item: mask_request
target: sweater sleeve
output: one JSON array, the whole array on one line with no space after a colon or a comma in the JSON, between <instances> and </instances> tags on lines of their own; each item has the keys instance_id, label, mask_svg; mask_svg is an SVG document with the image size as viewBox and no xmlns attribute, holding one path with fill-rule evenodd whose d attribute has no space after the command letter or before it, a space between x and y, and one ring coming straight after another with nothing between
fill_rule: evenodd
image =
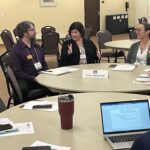
<instances>
[{"instance_id":1,"label":"sweater sleeve","mask_svg":"<svg viewBox=\"0 0 150 150\"><path fill-rule=\"evenodd\" d=\"M18 78L23 80L32 81L33 82L35 77L28 74L23 71L21 65L21 61L19 56L15 50L12 50L10 54L10 64L13 71L17 79Z\"/></svg>"}]
</instances>

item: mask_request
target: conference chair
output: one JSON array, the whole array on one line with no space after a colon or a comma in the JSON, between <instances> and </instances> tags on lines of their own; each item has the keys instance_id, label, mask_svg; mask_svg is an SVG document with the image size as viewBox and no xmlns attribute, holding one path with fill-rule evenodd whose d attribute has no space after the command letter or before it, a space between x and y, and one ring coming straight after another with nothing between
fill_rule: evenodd
<instances>
[{"instance_id":1,"label":"conference chair","mask_svg":"<svg viewBox=\"0 0 150 150\"><path fill-rule=\"evenodd\" d=\"M4 44L4 46L5 46L7 51L9 51L14 47L15 43L13 39L12 35L10 31L6 29L4 29L1 34L1 38Z\"/></svg>"},{"instance_id":2,"label":"conference chair","mask_svg":"<svg viewBox=\"0 0 150 150\"><path fill-rule=\"evenodd\" d=\"M129 39L137 39L137 35L135 30L129 30Z\"/></svg>"},{"instance_id":3,"label":"conference chair","mask_svg":"<svg viewBox=\"0 0 150 150\"><path fill-rule=\"evenodd\" d=\"M19 36L18 36L16 28L14 28L13 31L15 37L17 42L20 40Z\"/></svg>"},{"instance_id":4,"label":"conference chair","mask_svg":"<svg viewBox=\"0 0 150 150\"><path fill-rule=\"evenodd\" d=\"M42 46L44 50L45 55L52 55L56 56L57 60L58 66L60 66L60 60L59 45L59 34L56 32L47 32L43 34L42 35Z\"/></svg>"},{"instance_id":5,"label":"conference chair","mask_svg":"<svg viewBox=\"0 0 150 150\"><path fill-rule=\"evenodd\" d=\"M92 33L92 28L90 26L89 28L85 28L84 39L89 40L90 40Z\"/></svg>"},{"instance_id":6,"label":"conference chair","mask_svg":"<svg viewBox=\"0 0 150 150\"><path fill-rule=\"evenodd\" d=\"M0 113L4 111L5 109L6 111L6 107L1 98L0 99Z\"/></svg>"},{"instance_id":7,"label":"conference chair","mask_svg":"<svg viewBox=\"0 0 150 150\"><path fill-rule=\"evenodd\" d=\"M146 17L142 17L138 19L140 25L142 23L147 23L148 21Z\"/></svg>"},{"instance_id":8,"label":"conference chair","mask_svg":"<svg viewBox=\"0 0 150 150\"><path fill-rule=\"evenodd\" d=\"M1 68L3 72L5 79L7 89L9 96L7 106L8 109L11 103L12 105L13 103L11 101L13 97L12 96L11 91L11 87L10 89L9 83L7 79L6 71L6 67L9 63L9 52L7 51L3 53L0 57L0 62Z\"/></svg>"},{"instance_id":9,"label":"conference chair","mask_svg":"<svg viewBox=\"0 0 150 150\"><path fill-rule=\"evenodd\" d=\"M47 93L44 89L40 88L30 90L29 94L28 92L25 99L23 96L23 94L16 79L14 74L10 66L6 66L6 72L8 81L12 89L12 96L14 101L14 105L15 105L28 101L33 100L37 100L35 99L41 98L47 96Z\"/></svg>"},{"instance_id":10,"label":"conference chair","mask_svg":"<svg viewBox=\"0 0 150 150\"><path fill-rule=\"evenodd\" d=\"M41 28L41 33L44 34L48 32L55 32L56 31L55 27L49 26L45 26Z\"/></svg>"},{"instance_id":11,"label":"conference chair","mask_svg":"<svg viewBox=\"0 0 150 150\"><path fill-rule=\"evenodd\" d=\"M26 98L23 97L23 94L21 90L14 74L10 66L9 59L9 54L10 53L6 52L0 56L0 62L1 66L6 82L8 92L9 96L7 107L8 109L10 106L10 104L12 104L16 105L21 103L25 101L36 100L34 99L41 98L47 96L47 91L43 90L45 89L40 88L34 89L29 91L31 92L27 93Z\"/></svg>"},{"instance_id":12,"label":"conference chair","mask_svg":"<svg viewBox=\"0 0 150 150\"><path fill-rule=\"evenodd\" d=\"M99 31L96 33L96 37L99 47L99 49L101 53L101 57L107 58L109 63L110 61L111 56L112 58L116 58L114 60L115 63L117 63L117 58L120 57L124 57L124 61L126 62L126 57L124 52L123 51L119 51L116 49L114 49L110 51L108 51L109 49L103 44L106 42L112 41L112 35L109 31L105 30L103 31ZM106 51L108 52L105 52Z\"/></svg>"}]
</instances>

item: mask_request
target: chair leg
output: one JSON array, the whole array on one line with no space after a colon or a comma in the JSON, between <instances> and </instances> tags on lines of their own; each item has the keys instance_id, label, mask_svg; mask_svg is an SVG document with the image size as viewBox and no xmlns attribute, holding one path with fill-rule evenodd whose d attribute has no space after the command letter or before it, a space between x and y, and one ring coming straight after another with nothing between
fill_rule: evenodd
<instances>
[{"instance_id":1,"label":"chair leg","mask_svg":"<svg viewBox=\"0 0 150 150\"><path fill-rule=\"evenodd\" d=\"M124 53L124 60L126 63L126 57Z\"/></svg>"},{"instance_id":2,"label":"chair leg","mask_svg":"<svg viewBox=\"0 0 150 150\"><path fill-rule=\"evenodd\" d=\"M115 51L115 58L114 63L117 63L117 48Z\"/></svg>"},{"instance_id":3,"label":"chair leg","mask_svg":"<svg viewBox=\"0 0 150 150\"><path fill-rule=\"evenodd\" d=\"M12 97L10 96L8 100L7 106L7 110L10 106Z\"/></svg>"},{"instance_id":4,"label":"chair leg","mask_svg":"<svg viewBox=\"0 0 150 150\"><path fill-rule=\"evenodd\" d=\"M110 58L108 56L108 63L110 63Z\"/></svg>"}]
</instances>

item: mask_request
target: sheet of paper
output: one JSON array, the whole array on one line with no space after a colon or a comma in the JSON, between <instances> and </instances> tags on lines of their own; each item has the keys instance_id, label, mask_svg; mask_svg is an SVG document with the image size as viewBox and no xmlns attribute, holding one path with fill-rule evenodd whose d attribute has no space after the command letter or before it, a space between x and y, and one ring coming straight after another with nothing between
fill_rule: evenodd
<instances>
[{"instance_id":1,"label":"sheet of paper","mask_svg":"<svg viewBox=\"0 0 150 150\"><path fill-rule=\"evenodd\" d=\"M24 123L17 123L13 125L19 130L15 132L12 132L0 135L0 137L7 136L11 136L23 134L33 134L34 133L34 129L32 123L33 122L28 122Z\"/></svg>"},{"instance_id":2,"label":"sheet of paper","mask_svg":"<svg viewBox=\"0 0 150 150\"><path fill-rule=\"evenodd\" d=\"M133 83L144 84L150 84L150 79L148 75L149 74L141 74L138 76L139 77L135 79L137 80L133 81Z\"/></svg>"},{"instance_id":3,"label":"sheet of paper","mask_svg":"<svg viewBox=\"0 0 150 150\"><path fill-rule=\"evenodd\" d=\"M71 148L72 147L67 147L54 145L43 142L39 141L34 142L31 146L51 146L51 150L70 150Z\"/></svg>"},{"instance_id":4,"label":"sheet of paper","mask_svg":"<svg viewBox=\"0 0 150 150\"><path fill-rule=\"evenodd\" d=\"M82 73L82 77L85 78L108 78L108 70L83 70Z\"/></svg>"},{"instance_id":5,"label":"sheet of paper","mask_svg":"<svg viewBox=\"0 0 150 150\"><path fill-rule=\"evenodd\" d=\"M120 64L118 65L114 68L111 70L118 71L131 71L135 69L136 67L136 65L126 64Z\"/></svg>"},{"instance_id":6,"label":"sheet of paper","mask_svg":"<svg viewBox=\"0 0 150 150\"><path fill-rule=\"evenodd\" d=\"M49 111L54 111L58 110L58 102L52 101L45 101L47 100L42 101L38 100L40 101L30 101L26 103L25 104L23 108L21 109L25 109L32 110L34 105L47 105L51 104L52 106L52 108L40 109L33 109L36 110Z\"/></svg>"},{"instance_id":7,"label":"sheet of paper","mask_svg":"<svg viewBox=\"0 0 150 150\"><path fill-rule=\"evenodd\" d=\"M40 73L44 73L54 75L60 75L73 72L79 70L78 68L68 67L59 67L61 68L50 69L45 71L41 71Z\"/></svg>"}]
</instances>

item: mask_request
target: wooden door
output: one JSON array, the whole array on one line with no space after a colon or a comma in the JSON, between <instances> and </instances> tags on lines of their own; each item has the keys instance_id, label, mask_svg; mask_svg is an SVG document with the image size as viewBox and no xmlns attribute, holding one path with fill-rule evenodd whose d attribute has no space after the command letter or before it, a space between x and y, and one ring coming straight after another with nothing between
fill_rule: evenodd
<instances>
[{"instance_id":1,"label":"wooden door","mask_svg":"<svg viewBox=\"0 0 150 150\"><path fill-rule=\"evenodd\" d=\"M84 6L85 18L84 16L85 21L85 25L86 29L88 27L92 27L93 33L92 31L92 35L95 35L98 30L99 32L100 26L100 13L99 15L100 9L100 1L98 0L84 0Z\"/></svg>"}]
</instances>

